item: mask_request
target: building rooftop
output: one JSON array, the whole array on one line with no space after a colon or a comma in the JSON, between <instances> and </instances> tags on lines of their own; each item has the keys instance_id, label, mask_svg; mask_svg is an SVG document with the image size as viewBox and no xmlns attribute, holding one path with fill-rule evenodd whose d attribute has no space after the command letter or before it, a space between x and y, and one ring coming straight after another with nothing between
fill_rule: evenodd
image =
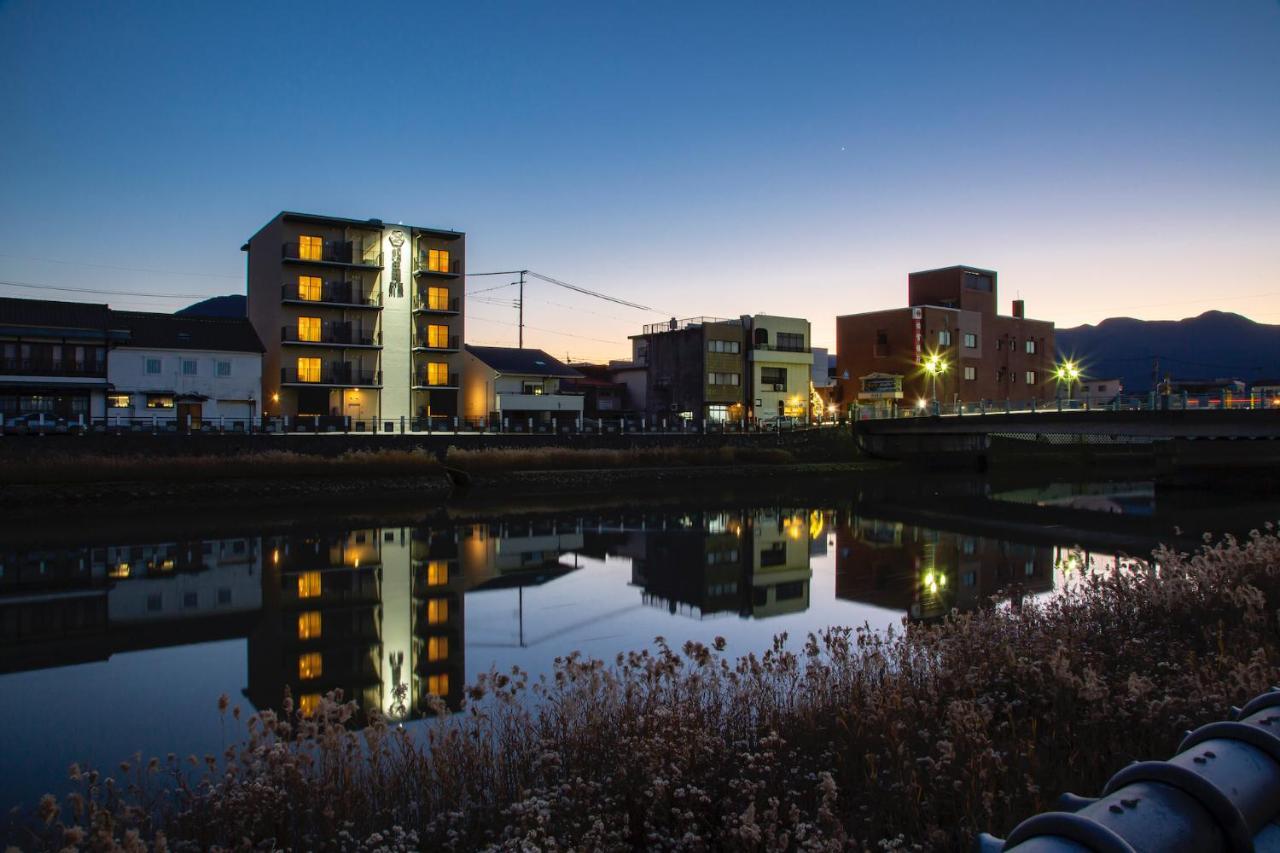
<instances>
[{"instance_id":1,"label":"building rooftop","mask_svg":"<svg viewBox=\"0 0 1280 853\"><path fill-rule=\"evenodd\" d=\"M385 226L390 225L430 234L445 239L457 239L465 236L464 232L447 229L408 225L401 223L387 223L377 217L363 220L344 217L330 216L293 211L282 211L256 232L241 247L242 251L247 251L250 243L254 237L273 222L280 220L346 226L381 231Z\"/></svg>"},{"instance_id":2,"label":"building rooftop","mask_svg":"<svg viewBox=\"0 0 1280 853\"><path fill-rule=\"evenodd\" d=\"M525 349L466 345L466 351L491 368L502 374L513 374L577 379L583 375L540 349Z\"/></svg>"},{"instance_id":3,"label":"building rooftop","mask_svg":"<svg viewBox=\"0 0 1280 853\"><path fill-rule=\"evenodd\" d=\"M144 348L206 350L233 352L262 353L265 349L248 318L224 318L193 316L178 316L170 314L126 311L111 311L112 325L129 330L131 334L126 346Z\"/></svg>"},{"instance_id":4,"label":"building rooftop","mask_svg":"<svg viewBox=\"0 0 1280 853\"><path fill-rule=\"evenodd\" d=\"M107 305L103 304L16 298L0 298L0 324L30 326L74 328L104 330L111 326L111 313Z\"/></svg>"}]
</instances>

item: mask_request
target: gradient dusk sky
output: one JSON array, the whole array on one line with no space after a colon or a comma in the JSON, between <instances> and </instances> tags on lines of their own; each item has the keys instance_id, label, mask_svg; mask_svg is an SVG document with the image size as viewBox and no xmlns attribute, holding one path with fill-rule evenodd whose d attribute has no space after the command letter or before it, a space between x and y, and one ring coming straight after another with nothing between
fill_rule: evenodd
<instances>
[{"instance_id":1,"label":"gradient dusk sky","mask_svg":"<svg viewBox=\"0 0 1280 853\"><path fill-rule=\"evenodd\" d=\"M1275 0L974 0L813 3L503 2L403 3L6 2L0 5L0 64L5 102L0 150L0 295L107 301L118 307L173 310L208 294L244 292L244 240L282 208L466 230L470 272L526 268L657 308L648 314L534 283L527 292L527 343L576 358L624 357L627 335L668 316L773 313L811 318L815 345L833 345L835 315L905 305L907 272L963 262L999 270L1002 313L1021 294L1031 315L1068 326L1116 315L1180 319L1215 307L1280 324L1280 3ZM514 309L473 301L465 324L469 343L515 345ZM16 283L182 296L110 296L15 287ZM469 290L504 283L481 277Z\"/></svg>"}]
</instances>

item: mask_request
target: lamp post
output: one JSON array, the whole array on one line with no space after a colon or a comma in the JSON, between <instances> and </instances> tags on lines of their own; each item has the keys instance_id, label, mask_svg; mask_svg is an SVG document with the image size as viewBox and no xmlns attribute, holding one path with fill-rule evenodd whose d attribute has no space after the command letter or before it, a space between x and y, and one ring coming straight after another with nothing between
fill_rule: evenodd
<instances>
[{"instance_id":1,"label":"lamp post","mask_svg":"<svg viewBox=\"0 0 1280 853\"><path fill-rule=\"evenodd\" d=\"M1072 385L1081 379L1081 372L1078 364L1072 360L1067 360L1059 364L1054 374L1059 383L1066 381L1067 387L1067 398L1069 402L1072 398Z\"/></svg>"},{"instance_id":2,"label":"lamp post","mask_svg":"<svg viewBox=\"0 0 1280 853\"><path fill-rule=\"evenodd\" d=\"M930 398L934 401L935 409L935 413L937 413L937 399L936 392L938 376L947 370L947 363L938 354L931 354L925 360L922 365L925 372L930 378Z\"/></svg>"}]
</instances>

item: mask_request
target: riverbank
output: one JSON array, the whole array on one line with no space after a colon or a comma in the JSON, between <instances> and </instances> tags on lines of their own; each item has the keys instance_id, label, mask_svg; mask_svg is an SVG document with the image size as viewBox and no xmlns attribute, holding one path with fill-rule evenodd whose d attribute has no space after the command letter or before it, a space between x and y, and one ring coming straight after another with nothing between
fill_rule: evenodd
<instances>
[{"instance_id":1,"label":"riverbank","mask_svg":"<svg viewBox=\"0 0 1280 853\"><path fill-rule=\"evenodd\" d=\"M71 845L105 849L134 829L148 845L163 831L170 849L264 844L297 849L478 849L529 846L545 849L874 848L965 849L980 829L1003 833L1065 792L1091 793L1128 761L1171 755L1184 729L1221 718L1224 709L1273 683L1280 668L1280 542L1271 533L1227 541L1190 557L1161 552L1152 566L1136 562L1116 573L1092 577L1049 599L910 626L897 638L839 627L808 638L779 638L768 650L662 644L601 663L569 655L542 686L530 684L521 672L492 673L468 690L467 709L408 729L376 716L356 733L356 707L324 702L310 719L258 714L247 729L233 703L224 704L228 737L244 739L220 757L147 761L74 774L76 799L46 800L42 830L16 841L26 848Z\"/></svg>"}]
</instances>

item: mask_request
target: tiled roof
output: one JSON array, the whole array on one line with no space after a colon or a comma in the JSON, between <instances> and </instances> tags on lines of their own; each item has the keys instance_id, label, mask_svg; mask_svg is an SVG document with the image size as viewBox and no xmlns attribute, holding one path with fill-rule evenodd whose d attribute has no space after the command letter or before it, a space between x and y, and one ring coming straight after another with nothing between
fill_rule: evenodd
<instances>
[{"instance_id":1,"label":"tiled roof","mask_svg":"<svg viewBox=\"0 0 1280 853\"><path fill-rule=\"evenodd\" d=\"M122 311L111 311L113 327L130 329L131 337L127 346L140 348L204 350L263 353L265 349L247 318L223 318L192 316L177 316L170 314Z\"/></svg>"},{"instance_id":2,"label":"tiled roof","mask_svg":"<svg viewBox=\"0 0 1280 853\"><path fill-rule=\"evenodd\" d=\"M13 298L0 298L0 324L13 325L104 330L109 327L111 321L108 306L104 304Z\"/></svg>"},{"instance_id":3,"label":"tiled roof","mask_svg":"<svg viewBox=\"0 0 1280 853\"><path fill-rule=\"evenodd\" d=\"M466 350L486 365L500 373L550 377L577 378L582 375L540 349L526 349L467 345Z\"/></svg>"}]
</instances>

